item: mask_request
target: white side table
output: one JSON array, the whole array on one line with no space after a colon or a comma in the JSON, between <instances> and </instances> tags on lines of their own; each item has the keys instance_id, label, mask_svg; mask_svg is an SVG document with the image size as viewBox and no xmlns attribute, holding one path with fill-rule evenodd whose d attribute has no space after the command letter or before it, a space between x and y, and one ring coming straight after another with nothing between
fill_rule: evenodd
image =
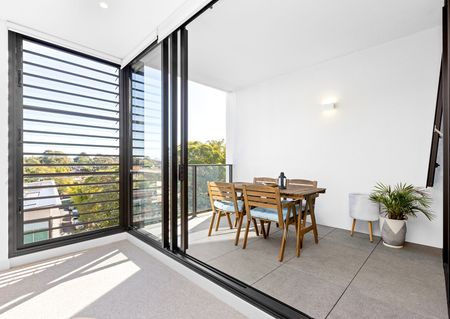
<instances>
[{"instance_id":1,"label":"white side table","mask_svg":"<svg viewBox=\"0 0 450 319\"><path fill-rule=\"evenodd\" d=\"M373 227L372 223L379 220L379 205L371 201L368 194L356 193L349 193L349 213L351 218L353 218L351 233L351 236L353 236L356 220L368 221L369 231L369 236L371 243L373 240Z\"/></svg>"}]
</instances>

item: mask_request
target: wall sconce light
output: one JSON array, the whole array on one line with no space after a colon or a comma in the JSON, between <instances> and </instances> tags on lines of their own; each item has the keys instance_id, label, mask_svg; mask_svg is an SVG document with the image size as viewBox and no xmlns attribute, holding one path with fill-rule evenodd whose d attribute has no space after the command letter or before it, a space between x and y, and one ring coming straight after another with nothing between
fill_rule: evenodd
<instances>
[{"instance_id":1,"label":"wall sconce light","mask_svg":"<svg viewBox=\"0 0 450 319\"><path fill-rule=\"evenodd\" d=\"M336 107L336 103L332 102L334 103L323 103L322 106L322 110L327 112L330 111L334 110Z\"/></svg>"}]
</instances>

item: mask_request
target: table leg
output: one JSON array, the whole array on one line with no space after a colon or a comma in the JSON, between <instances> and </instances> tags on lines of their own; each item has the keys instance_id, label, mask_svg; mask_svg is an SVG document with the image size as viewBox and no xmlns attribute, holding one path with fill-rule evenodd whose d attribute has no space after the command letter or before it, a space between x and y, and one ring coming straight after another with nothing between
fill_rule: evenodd
<instances>
[{"instance_id":1,"label":"table leg","mask_svg":"<svg viewBox=\"0 0 450 319\"><path fill-rule=\"evenodd\" d=\"M311 218L311 222L313 227L313 231L316 245L318 242L318 233L317 226L315 218L314 205L314 197L312 196L308 196L307 203L309 210Z\"/></svg>"},{"instance_id":2,"label":"table leg","mask_svg":"<svg viewBox=\"0 0 450 319\"><path fill-rule=\"evenodd\" d=\"M302 209L302 215L301 224L302 222L301 231L301 235L300 248L304 248L302 247L303 243L303 238L306 233L305 231L307 223L307 202L305 198L305 210Z\"/></svg>"},{"instance_id":3,"label":"table leg","mask_svg":"<svg viewBox=\"0 0 450 319\"><path fill-rule=\"evenodd\" d=\"M255 230L256 236L259 236L259 232L257 224L256 219L252 219Z\"/></svg>"},{"instance_id":4,"label":"table leg","mask_svg":"<svg viewBox=\"0 0 450 319\"><path fill-rule=\"evenodd\" d=\"M233 229L232 221L231 220L230 213L227 212L225 213L227 218L230 229Z\"/></svg>"},{"instance_id":5,"label":"table leg","mask_svg":"<svg viewBox=\"0 0 450 319\"><path fill-rule=\"evenodd\" d=\"M251 222L249 219L248 219L246 223L246 228L244 236L243 250L244 248L245 250L247 243L249 230Z\"/></svg>"},{"instance_id":6,"label":"table leg","mask_svg":"<svg viewBox=\"0 0 450 319\"><path fill-rule=\"evenodd\" d=\"M264 224L265 224L263 220L260 220L261 226L261 232L265 240L267 238L266 231L265 233L265 228Z\"/></svg>"},{"instance_id":7,"label":"table leg","mask_svg":"<svg viewBox=\"0 0 450 319\"><path fill-rule=\"evenodd\" d=\"M297 220L296 231L296 256L299 257L300 255L300 251L301 247L300 247L303 235L302 232L302 224L301 215L302 217L301 207L300 209Z\"/></svg>"},{"instance_id":8,"label":"table leg","mask_svg":"<svg viewBox=\"0 0 450 319\"><path fill-rule=\"evenodd\" d=\"M239 216L238 221L237 231L236 236L235 243L236 247L238 244L241 231L243 219L244 219L244 214L239 212L237 216Z\"/></svg>"}]
</instances>

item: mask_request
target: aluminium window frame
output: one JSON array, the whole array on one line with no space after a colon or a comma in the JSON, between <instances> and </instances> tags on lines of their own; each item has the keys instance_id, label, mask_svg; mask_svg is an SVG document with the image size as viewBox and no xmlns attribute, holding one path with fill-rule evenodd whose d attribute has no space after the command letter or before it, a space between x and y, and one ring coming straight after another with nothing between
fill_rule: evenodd
<instances>
[{"instance_id":1,"label":"aluminium window frame","mask_svg":"<svg viewBox=\"0 0 450 319\"><path fill-rule=\"evenodd\" d=\"M170 250L156 244L143 235L135 231L131 230L129 233L145 242L166 255L239 297L262 310L278 318L310 318L309 316L294 308L214 268L184 253L187 243L182 241L182 245L181 249ZM449 82L450 74L450 68L447 63L450 58L450 27L446 18L450 15L450 9L448 0L445 0L445 4L443 8L443 44L442 81L443 137L444 143L443 152L444 158L443 162L444 176L444 200L443 243L443 264L445 275L448 309L450 310L450 281L449 276L450 235L448 231L450 227L450 220L449 216L450 212L450 158L449 154L450 146L448 142L450 138L450 102L449 98L450 90ZM178 28L171 34L184 30L187 25L194 20L204 12L212 7L218 0L212 0ZM187 77L187 69L184 70L183 61L180 69L183 69L181 83L182 88L187 79L182 77L184 72ZM182 131L185 130L187 135L187 127L182 127ZM187 52L184 53L187 61ZM183 198L181 205L184 205Z\"/></svg>"},{"instance_id":2,"label":"aluminium window frame","mask_svg":"<svg viewBox=\"0 0 450 319\"><path fill-rule=\"evenodd\" d=\"M450 313L450 273L449 269L450 249L450 236L449 232L450 224L450 154L450 85L450 68L449 64L450 56L450 26L449 22L450 12L450 5L448 0L446 0L442 10L442 47L443 51L442 56L442 109L443 119L442 117L443 133L443 248L442 255L447 298L447 308Z\"/></svg>"},{"instance_id":3,"label":"aluminium window frame","mask_svg":"<svg viewBox=\"0 0 450 319\"><path fill-rule=\"evenodd\" d=\"M8 257L11 258L27 254L98 238L124 232L127 226L126 215L126 199L122 193L126 193L126 180L122 177L124 173L125 154L127 147L123 122L128 112L124 109L125 102L124 98L127 94L123 79L124 74L119 65L93 56L70 49L12 31L8 31L8 52L9 56L8 85L8 143L8 249ZM23 125L23 101L21 84L22 80L22 46L23 40L28 40L48 47L115 67L119 69L119 175L119 225L112 227L45 240L23 246L23 225L17 212L23 209L23 143L22 139Z\"/></svg>"},{"instance_id":4,"label":"aluminium window frame","mask_svg":"<svg viewBox=\"0 0 450 319\"><path fill-rule=\"evenodd\" d=\"M167 154L167 158L163 159L163 164L171 173L170 183L182 182L180 186L182 197L180 201L173 201L169 202L169 198L163 201L163 205L167 205L163 214L163 222L169 223L163 227L163 234L168 235L170 224L170 244L157 241L134 229L130 228L128 233L148 244L162 253L185 266L265 312L277 318L297 318L302 319L311 317L297 309L223 272L185 253L188 243L188 228L181 226L181 239L177 231L177 217L178 205L181 205L181 223L187 223L187 199L188 193L186 189L188 180L187 159L188 116L188 33L185 27L219 0L214 0L210 2L173 32L161 41L163 44L169 42L178 45L177 37L180 37L180 51L176 50L177 54L171 48L169 56L170 69L167 64L165 69L172 79L170 88L166 88L165 94L171 94L170 103L166 102L163 106L164 111L169 113L177 110L178 90L172 87L178 84L175 78L180 77L180 94L181 150L181 156L180 163L169 162L169 158L174 159L177 154L173 150L173 145L177 145L176 140L172 139L163 144L163 155ZM169 129L177 138L178 132L178 116L174 119L169 115L170 120L165 125L164 135L167 140ZM157 42L152 44L141 53L124 68L131 68L132 64L157 46ZM172 144L172 153L169 152L168 143ZM177 173L179 177L173 176L173 172ZM179 75L177 70L181 71ZM172 230L175 225L175 231Z\"/></svg>"},{"instance_id":5,"label":"aluminium window frame","mask_svg":"<svg viewBox=\"0 0 450 319\"><path fill-rule=\"evenodd\" d=\"M127 112L124 126L124 130L128 135L124 137L125 141L127 157L125 160L124 168L128 186L122 195L126 197L127 205L126 215L128 232L141 236L151 243L151 245L160 248L170 249L170 220L170 177L171 173L169 147L169 131L171 127L170 122L170 102L169 57L170 53L169 46L169 39L167 38L160 42L156 40L140 53L123 68L124 74L123 81L123 85L127 87L127 91L124 91L124 105L123 109ZM132 66L137 63L150 52L159 46L161 46L161 148L161 162L162 204L161 239L159 240L153 237L150 237L136 230L133 225L132 173L131 171L133 158L132 149L133 142L132 109Z\"/></svg>"}]
</instances>

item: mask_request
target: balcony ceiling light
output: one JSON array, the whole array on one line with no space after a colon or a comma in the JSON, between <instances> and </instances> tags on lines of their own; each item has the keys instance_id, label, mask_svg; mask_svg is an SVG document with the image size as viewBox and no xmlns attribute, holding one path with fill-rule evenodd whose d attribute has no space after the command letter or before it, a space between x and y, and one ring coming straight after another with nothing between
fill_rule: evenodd
<instances>
[{"instance_id":1,"label":"balcony ceiling light","mask_svg":"<svg viewBox=\"0 0 450 319\"><path fill-rule=\"evenodd\" d=\"M102 1L100 3L99 1L99 6L104 9L107 9L108 8L108 4L106 2Z\"/></svg>"}]
</instances>

